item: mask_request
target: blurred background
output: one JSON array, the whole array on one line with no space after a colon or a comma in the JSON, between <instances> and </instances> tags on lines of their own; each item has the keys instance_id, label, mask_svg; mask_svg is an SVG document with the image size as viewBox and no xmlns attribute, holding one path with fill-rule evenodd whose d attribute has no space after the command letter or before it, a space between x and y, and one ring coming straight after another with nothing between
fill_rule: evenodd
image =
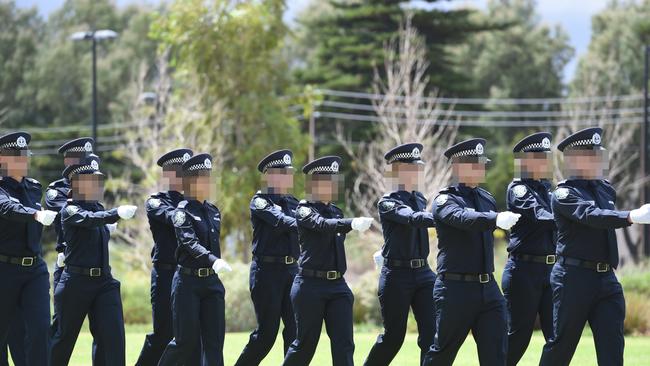
<instances>
[{"instance_id":1,"label":"blurred background","mask_svg":"<svg viewBox=\"0 0 650 366\"><path fill-rule=\"evenodd\" d=\"M256 163L271 150L292 148L297 169L313 156L341 154L347 189L340 206L350 215L377 216L376 201L385 193L383 153L397 144L416 140L425 144L423 159L427 160L425 194L430 201L447 182L450 173L441 153L452 143L471 136L485 137L491 162L485 187L494 194L501 209L505 207L505 190L513 175L512 146L525 135L542 130L552 131L556 143L571 132L589 126L602 126L611 164L610 179L618 191L618 208L630 209L649 201L647 62L650 39L650 1L475 0L471 1L327 0L169 0L165 1L95 0L0 0L0 132L20 129L32 133L32 176L46 185L59 177L64 165L55 150L68 139L95 134L107 179L106 206L128 203L143 207L146 197L160 188L156 159L171 148L187 147L214 154L217 178L216 201L223 214L222 254L236 269L226 276L228 331L248 331L255 326L249 299L247 266L250 261L249 201L261 182ZM126 320L130 325L150 322L149 273L152 242L143 208L135 221L121 223L111 242L112 265L121 280ZM627 297L626 331L631 334L650 333L650 236L638 225L618 231L622 266L619 272ZM377 329L381 320L376 297L377 275L370 255L383 244L379 227L361 236L351 234L347 242L349 265L348 280L356 294L355 317L359 329ZM495 258L501 269L506 259L505 232L498 230ZM54 263L54 230L46 230L45 245L49 263ZM303 197L303 175L297 172L295 196ZM430 230L432 250L431 265L435 266L435 230ZM562 179L561 159L556 158L555 182Z\"/></svg>"}]
</instances>

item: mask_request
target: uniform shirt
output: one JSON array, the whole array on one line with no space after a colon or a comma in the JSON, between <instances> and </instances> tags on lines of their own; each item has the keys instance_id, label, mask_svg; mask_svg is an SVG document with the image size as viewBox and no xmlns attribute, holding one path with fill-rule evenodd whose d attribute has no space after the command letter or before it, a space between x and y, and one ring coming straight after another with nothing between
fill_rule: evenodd
<instances>
[{"instance_id":1,"label":"uniform shirt","mask_svg":"<svg viewBox=\"0 0 650 366\"><path fill-rule=\"evenodd\" d=\"M17 257L41 256L41 239L43 226L35 220L34 214L42 208L40 202L42 197L41 186L39 182L30 178L23 178L20 183L10 177L1 177L0 182L0 254Z\"/></svg>"},{"instance_id":2,"label":"uniform shirt","mask_svg":"<svg viewBox=\"0 0 650 366\"><path fill-rule=\"evenodd\" d=\"M297 223L295 217L295 212L299 201L294 197L290 195L266 194L259 192L252 199L250 204L251 220L253 231L252 250L253 256L273 256L277 257L290 256L297 259L300 253L298 238Z\"/></svg>"},{"instance_id":3,"label":"uniform shirt","mask_svg":"<svg viewBox=\"0 0 650 366\"><path fill-rule=\"evenodd\" d=\"M616 192L609 182L602 180L568 180L558 184L557 188L553 195L552 202L554 216L558 230L557 251L558 255L592 261L608 263L614 267L618 266L618 253L616 236L614 229L629 226L628 217L630 211L619 211L615 209Z\"/></svg>"},{"instance_id":4,"label":"uniform shirt","mask_svg":"<svg viewBox=\"0 0 650 366\"><path fill-rule=\"evenodd\" d=\"M153 237L154 243L151 254L153 263L157 263L176 264L175 252L177 247L177 243L173 221L174 213L178 205L183 199L183 195L176 191L166 191L157 193L150 196L146 203L146 209L149 226Z\"/></svg>"},{"instance_id":5,"label":"uniform shirt","mask_svg":"<svg viewBox=\"0 0 650 366\"><path fill-rule=\"evenodd\" d=\"M404 260L417 259L426 259L429 254L429 241L427 228L436 226L432 213L424 211L427 204L426 198L419 192L396 191L383 196L378 203L379 214L383 232L384 242L382 254L385 258Z\"/></svg>"},{"instance_id":6,"label":"uniform shirt","mask_svg":"<svg viewBox=\"0 0 650 366\"><path fill-rule=\"evenodd\" d=\"M65 242L63 236L61 218L60 212L66 204L69 197L70 189L71 191L69 180L62 178L51 183L48 187L45 197L45 205L47 209L57 212L57 215L53 223L57 238L56 247L56 251L60 253L65 251Z\"/></svg>"},{"instance_id":7,"label":"uniform shirt","mask_svg":"<svg viewBox=\"0 0 650 366\"><path fill-rule=\"evenodd\" d=\"M351 225L352 219L345 219L341 210L333 204L320 202L310 202L303 200L298 205L297 212L299 240L301 249L299 264L301 268L324 271L338 271L343 274L347 270L344 245L346 234L352 230Z\"/></svg>"},{"instance_id":8,"label":"uniform shirt","mask_svg":"<svg viewBox=\"0 0 650 366\"><path fill-rule=\"evenodd\" d=\"M475 274L482 273L490 273L494 271L493 254L493 231L496 227L496 220L497 214L495 201L490 193L480 187L472 188L462 185L455 185L442 190L435 200L432 211L434 215L438 237L438 243L437 272L442 273L446 272Z\"/></svg>"},{"instance_id":9,"label":"uniform shirt","mask_svg":"<svg viewBox=\"0 0 650 366\"><path fill-rule=\"evenodd\" d=\"M221 256L220 251L220 237L221 217L219 209L214 205L206 201L202 203L196 200L192 200L188 201L184 200L179 203L173 219L178 246L176 252L176 257L177 263L184 267L193 268L209 268Z\"/></svg>"},{"instance_id":10,"label":"uniform shirt","mask_svg":"<svg viewBox=\"0 0 650 366\"><path fill-rule=\"evenodd\" d=\"M108 246L110 234L106 225L116 223L119 219L116 209L106 210L101 203L94 201L81 201L69 200L61 212L61 217L64 239L66 244L65 255L65 264L85 268L100 268L107 270L109 266Z\"/></svg>"},{"instance_id":11,"label":"uniform shirt","mask_svg":"<svg viewBox=\"0 0 650 366\"><path fill-rule=\"evenodd\" d=\"M555 253L555 222L552 212L551 201L550 184L547 180L517 179L510 183L507 190L507 210L521 214L520 218L510 231L509 243L507 250L512 253L544 256Z\"/></svg>"}]
</instances>

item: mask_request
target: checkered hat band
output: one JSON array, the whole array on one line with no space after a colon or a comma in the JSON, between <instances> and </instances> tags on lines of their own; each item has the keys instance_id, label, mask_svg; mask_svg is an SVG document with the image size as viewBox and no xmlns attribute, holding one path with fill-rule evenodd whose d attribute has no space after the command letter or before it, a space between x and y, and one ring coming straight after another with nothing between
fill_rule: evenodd
<instances>
[{"instance_id":1,"label":"checkered hat band","mask_svg":"<svg viewBox=\"0 0 650 366\"><path fill-rule=\"evenodd\" d=\"M526 152L527 150L538 149L542 149L551 150L543 146L543 145L540 141L539 143L535 143L525 146L521 149L522 152Z\"/></svg>"},{"instance_id":2,"label":"checkered hat band","mask_svg":"<svg viewBox=\"0 0 650 366\"><path fill-rule=\"evenodd\" d=\"M262 170L265 171L270 168L279 167L283 167L287 166L283 159L278 159L269 162L264 166Z\"/></svg>"},{"instance_id":3,"label":"checkered hat band","mask_svg":"<svg viewBox=\"0 0 650 366\"><path fill-rule=\"evenodd\" d=\"M470 150L463 150L452 154L450 158L468 156L479 156L479 155L474 148Z\"/></svg>"},{"instance_id":4,"label":"checkered hat band","mask_svg":"<svg viewBox=\"0 0 650 366\"><path fill-rule=\"evenodd\" d=\"M190 171L207 170L211 170L211 168L208 168L205 164L201 163L202 164L196 164L191 166L186 170Z\"/></svg>"},{"instance_id":5,"label":"checkered hat band","mask_svg":"<svg viewBox=\"0 0 650 366\"><path fill-rule=\"evenodd\" d=\"M317 166L308 171L307 174L322 173L337 173L338 171L333 170L331 166Z\"/></svg>"},{"instance_id":6,"label":"checkered hat band","mask_svg":"<svg viewBox=\"0 0 650 366\"><path fill-rule=\"evenodd\" d=\"M582 140L578 140L570 143L565 147L587 146L590 145L597 145L593 143L592 139L584 139Z\"/></svg>"},{"instance_id":7,"label":"checkered hat band","mask_svg":"<svg viewBox=\"0 0 650 366\"><path fill-rule=\"evenodd\" d=\"M74 152L89 152L82 146L77 146L69 148L62 152L65 154L65 153Z\"/></svg>"},{"instance_id":8,"label":"checkered hat band","mask_svg":"<svg viewBox=\"0 0 650 366\"><path fill-rule=\"evenodd\" d=\"M69 173L69 177L79 174L80 172L87 171L97 171L89 165L84 165L74 169Z\"/></svg>"},{"instance_id":9,"label":"checkered hat band","mask_svg":"<svg viewBox=\"0 0 650 366\"><path fill-rule=\"evenodd\" d=\"M22 148L17 145L19 144L15 141L11 142L0 145L0 149L18 148L19 149L25 148L28 146L26 145L22 147Z\"/></svg>"},{"instance_id":10,"label":"checkered hat band","mask_svg":"<svg viewBox=\"0 0 650 366\"><path fill-rule=\"evenodd\" d=\"M388 161L389 164L395 162L396 160L407 159L413 159L417 160L421 159L419 157L415 157L412 152L407 152L403 153L398 153L389 158Z\"/></svg>"},{"instance_id":11,"label":"checkered hat band","mask_svg":"<svg viewBox=\"0 0 650 366\"><path fill-rule=\"evenodd\" d=\"M175 165L173 164L181 165L185 162L184 161L183 157L175 157L162 162L161 166L162 164L163 168L164 166Z\"/></svg>"}]
</instances>

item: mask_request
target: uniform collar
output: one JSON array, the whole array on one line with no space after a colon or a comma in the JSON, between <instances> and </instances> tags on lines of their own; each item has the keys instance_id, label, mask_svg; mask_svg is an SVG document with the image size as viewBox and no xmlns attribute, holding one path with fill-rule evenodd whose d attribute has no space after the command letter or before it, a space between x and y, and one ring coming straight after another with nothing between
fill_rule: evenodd
<instances>
[{"instance_id":1,"label":"uniform collar","mask_svg":"<svg viewBox=\"0 0 650 366\"><path fill-rule=\"evenodd\" d=\"M15 179L11 177L6 176L1 178L0 178L4 183L5 181L5 185L11 188L16 188L24 184L26 180L24 176L23 179L19 182L15 180Z\"/></svg>"}]
</instances>

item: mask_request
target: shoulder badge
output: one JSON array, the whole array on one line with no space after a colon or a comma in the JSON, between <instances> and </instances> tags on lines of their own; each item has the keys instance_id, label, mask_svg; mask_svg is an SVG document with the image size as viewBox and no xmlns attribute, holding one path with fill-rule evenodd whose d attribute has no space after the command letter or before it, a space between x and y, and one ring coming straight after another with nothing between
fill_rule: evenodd
<instances>
[{"instance_id":1,"label":"shoulder badge","mask_svg":"<svg viewBox=\"0 0 650 366\"><path fill-rule=\"evenodd\" d=\"M309 207L305 206L302 206L298 208L297 213L300 218L305 218L311 214L311 210Z\"/></svg>"},{"instance_id":2,"label":"shoulder badge","mask_svg":"<svg viewBox=\"0 0 650 366\"><path fill-rule=\"evenodd\" d=\"M395 202L390 200L385 200L380 202L380 208L383 210L388 211L394 208L395 206Z\"/></svg>"},{"instance_id":3,"label":"shoulder badge","mask_svg":"<svg viewBox=\"0 0 650 366\"><path fill-rule=\"evenodd\" d=\"M48 189L46 193L46 195L47 199L51 200L55 199L58 195L58 191L57 191L54 189Z\"/></svg>"},{"instance_id":4,"label":"shoulder badge","mask_svg":"<svg viewBox=\"0 0 650 366\"><path fill-rule=\"evenodd\" d=\"M69 215L73 215L75 214L79 211L79 207L74 205L69 205L66 207L66 211Z\"/></svg>"},{"instance_id":5,"label":"shoulder badge","mask_svg":"<svg viewBox=\"0 0 650 366\"><path fill-rule=\"evenodd\" d=\"M448 198L448 195L446 194L439 194L435 199L436 204L439 205L443 205L447 202Z\"/></svg>"},{"instance_id":6,"label":"shoulder badge","mask_svg":"<svg viewBox=\"0 0 650 366\"><path fill-rule=\"evenodd\" d=\"M182 226L185 222L186 218L185 212L181 211L176 211L173 218L173 222L174 226L178 227Z\"/></svg>"},{"instance_id":7,"label":"shoulder badge","mask_svg":"<svg viewBox=\"0 0 650 366\"><path fill-rule=\"evenodd\" d=\"M156 209L160 207L161 203L160 199L154 198L150 198L147 202L148 206L153 209Z\"/></svg>"},{"instance_id":8,"label":"shoulder badge","mask_svg":"<svg viewBox=\"0 0 650 366\"><path fill-rule=\"evenodd\" d=\"M268 202L263 198L259 197L256 197L253 202L256 209L263 209L266 207L267 207Z\"/></svg>"},{"instance_id":9,"label":"shoulder badge","mask_svg":"<svg viewBox=\"0 0 650 366\"><path fill-rule=\"evenodd\" d=\"M566 188L558 188L554 193L557 198L560 199L565 199L569 194L569 190Z\"/></svg>"},{"instance_id":10,"label":"shoulder badge","mask_svg":"<svg viewBox=\"0 0 650 366\"><path fill-rule=\"evenodd\" d=\"M520 185L516 185L513 189L513 191L516 197L519 198L523 197L526 194L527 190L526 186L521 184Z\"/></svg>"}]
</instances>

